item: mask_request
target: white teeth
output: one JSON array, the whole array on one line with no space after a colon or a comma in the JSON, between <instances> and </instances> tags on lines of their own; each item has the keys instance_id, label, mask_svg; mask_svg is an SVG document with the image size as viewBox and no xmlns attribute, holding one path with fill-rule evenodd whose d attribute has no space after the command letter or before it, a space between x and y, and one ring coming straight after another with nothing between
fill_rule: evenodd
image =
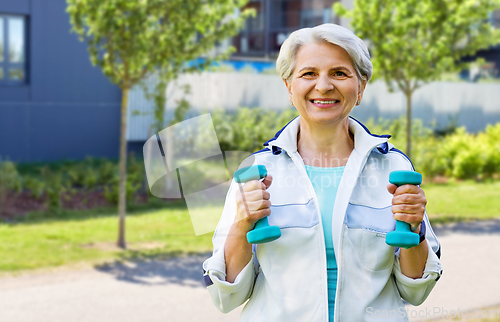
<instances>
[{"instance_id":1,"label":"white teeth","mask_svg":"<svg viewBox=\"0 0 500 322\"><path fill-rule=\"evenodd\" d=\"M336 100L328 101L313 100L313 103L318 104L333 104L337 102Z\"/></svg>"}]
</instances>

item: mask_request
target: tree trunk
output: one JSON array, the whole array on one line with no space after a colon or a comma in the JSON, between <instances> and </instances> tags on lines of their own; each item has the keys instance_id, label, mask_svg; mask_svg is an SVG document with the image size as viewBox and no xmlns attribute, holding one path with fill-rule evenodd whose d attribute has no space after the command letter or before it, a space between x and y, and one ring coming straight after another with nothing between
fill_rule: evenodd
<instances>
[{"instance_id":1,"label":"tree trunk","mask_svg":"<svg viewBox=\"0 0 500 322\"><path fill-rule=\"evenodd\" d=\"M412 95L412 91L408 89L405 93L406 97L406 102L407 122L407 129L406 133L407 137L406 155L411 159L411 135L412 115L412 101L411 103Z\"/></svg>"},{"instance_id":2,"label":"tree trunk","mask_svg":"<svg viewBox=\"0 0 500 322\"><path fill-rule=\"evenodd\" d=\"M119 198L118 202L119 224L119 229L117 245L124 250L126 248L125 235L125 225L126 203L126 179L127 175L126 171L127 159L127 143L126 139L127 119L127 115L128 95L129 89L125 87L122 91L121 120L120 141L120 149L119 170L120 174L119 185Z\"/></svg>"}]
</instances>

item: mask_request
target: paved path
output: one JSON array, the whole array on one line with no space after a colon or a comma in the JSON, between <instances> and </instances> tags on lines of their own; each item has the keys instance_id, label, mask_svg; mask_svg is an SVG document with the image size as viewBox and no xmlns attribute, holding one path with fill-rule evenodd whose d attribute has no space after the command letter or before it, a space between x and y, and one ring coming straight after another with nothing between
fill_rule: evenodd
<instances>
[{"instance_id":1,"label":"paved path","mask_svg":"<svg viewBox=\"0 0 500 322\"><path fill-rule=\"evenodd\" d=\"M121 263L117 262L103 266L75 271L65 271L47 274L45 273L0 279L0 322L148 322L215 321L226 322L238 320L239 311L226 315L220 313L213 305L201 280L202 272L201 264L208 255L182 258L166 261L146 261Z\"/></svg>"},{"instance_id":2,"label":"paved path","mask_svg":"<svg viewBox=\"0 0 500 322\"><path fill-rule=\"evenodd\" d=\"M92 269L88 268L74 271L59 271L55 273L38 273L12 278L0 278L0 322L67 322L177 322L194 321L215 322L238 321L239 309L224 316L214 308L201 280L201 263L206 256L197 256L165 261L146 261L109 264ZM500 221L488 221L489 222L451 225L435 229L442 242L444 275L426 302L418 308L408 306L410 321L419 321L418 315L425 318L438 318L446 310L472 311L476 308L500 304Z\"/></svg>"},{"instance_id":3,"label":"paved path","mask_svg":"<svg viewBox=\"0 0 500 322\"><path fill-rule=\"evenodd\" d=\"M410 321L417 321L432 318L440 318L447 312L452 316L453 312L467 311L471 317L476 309L500 304L500 220L448 225L434 228L442 247L442 255L441 260L444 271L443 275L426 301L420 307L408 307ZM419 313L422 318L418 317Z\"/></svg>"}]
</instances>

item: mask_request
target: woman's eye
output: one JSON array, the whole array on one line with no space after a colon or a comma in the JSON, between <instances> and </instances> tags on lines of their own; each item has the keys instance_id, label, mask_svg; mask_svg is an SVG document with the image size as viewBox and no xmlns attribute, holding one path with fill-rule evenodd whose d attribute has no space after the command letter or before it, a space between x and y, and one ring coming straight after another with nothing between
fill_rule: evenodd
<instances>
[{"instance_id":1,"label":"woman's eye","mask_svg":"<svg viewBox=\"0 0 500 322\"><path fill-rule=\"evenodd\" d=\"M303 76L312 76L315 74L312 72L307 72L302 75Z\"/></svg>"},{"instance_id":2,"label":"woman's eye","mask_svg":"<svg viewBox=\"0 0 500 322\"><path fill-rule=\"evenodd\" d=\"M337 71L333 74L336 76L346 76L346 74L345 73L340 71Z\"/></svg>"}]
</instances>

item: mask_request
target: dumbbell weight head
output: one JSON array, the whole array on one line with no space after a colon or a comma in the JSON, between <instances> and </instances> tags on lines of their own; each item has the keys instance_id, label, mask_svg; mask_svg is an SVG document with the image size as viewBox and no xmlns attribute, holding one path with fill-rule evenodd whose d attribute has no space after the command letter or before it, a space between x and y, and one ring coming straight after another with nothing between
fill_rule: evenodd
<instances>
[{"instance_id":1,"label":"dumbbell weight head","mask_svg":"<svg viewBox=\"0 0 500 322\"><path fill-rule=\"evenodd\" d=\"M418 234L411 232L409 223L404 222L400 221L396 221L396 230L392 232L387 233L386 238L386 243L391 246L397 247L408 248L414 247L418 245L420 239ZM402 171L392 171L389 176L389 182L398 186L408 184L417 185L421 184L422 180L422 174L412 171Z\"/></svg>"}]
</instances>

